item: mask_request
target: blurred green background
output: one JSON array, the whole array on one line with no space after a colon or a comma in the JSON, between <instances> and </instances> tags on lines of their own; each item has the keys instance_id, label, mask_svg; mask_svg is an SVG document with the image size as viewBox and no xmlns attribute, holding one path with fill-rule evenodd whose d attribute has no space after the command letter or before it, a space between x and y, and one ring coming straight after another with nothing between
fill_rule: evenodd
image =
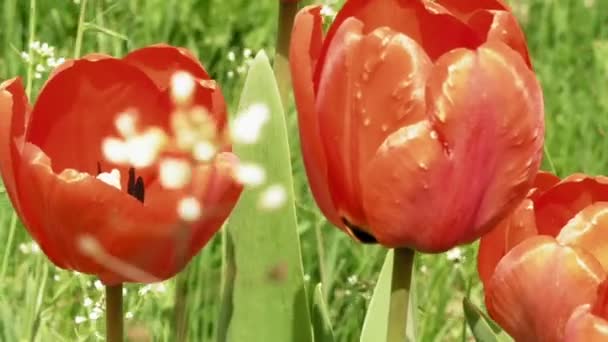
<instances>
[{"instance_id":1,"label":"blurred green background","mask_svg":"<svg viewBox=\"0 0 608 342\"><path fill-rule=\"evenodd\" d=\"M592 174L607 173L608 151L605 135L608 131L608 0L513 0L511 4L526 32L535 68L544 87L547 124L547 151L551 158L545 158L544 168L563 176L580 170ZM273 56L278 0L90 0L85 14L86 24L82 53L105 52L119 57L132 49L159 42L186 47L193 51L222 86L230 107L234 112L247 68L247 61L261 48ZM14 217L4 190L0 185L0 341L94 341L103 339L103 290L94 278L57 269L39 251ZM344 234L332 228L319 214L310 196L299 154L293 105L287 112L298 202L299 228L306 279L312 284L324 281L334 330L339 341L357 341L366 307L385 252L382 248L357 245ZM73 55L80 8L78 0L39 0L33 14L28 0L1 0L0 5L0 79L31 74L34 96L53 65ZM461 301L468 294L476 304L482 304L481 288L475 271L476 245L460 247L445 254L422 256L416 260L420 341L466 341L472 338L464 325ZM190 341L214 341L220 300L221 244L217 237L191 262L188 300ZM174 280L153 286L127 285L126 309L127 335L134 341L170 341L174 287ZM36 45L29 47L29 27L34 27ZM342 1L325 1L329 7L338 10Z\"/></svg>"}]
</instances>

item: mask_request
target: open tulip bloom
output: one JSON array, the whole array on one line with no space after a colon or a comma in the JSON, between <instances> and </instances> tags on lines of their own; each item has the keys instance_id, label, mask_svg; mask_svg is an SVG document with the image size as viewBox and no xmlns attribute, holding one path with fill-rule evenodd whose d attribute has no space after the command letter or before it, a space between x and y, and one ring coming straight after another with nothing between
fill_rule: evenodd
<instances>
[{"instance_id":1,"label":"open tulip bloom","mask_svg":"<svg viewBox=\"0 0 608 342\"><path fill-rule=\"evenodd\" d=\"M573 175L561 181L553 175L541 173L536 179L535 186L521 205L494 230L481 239L478 261L479 273L484 284L486 305L491 316L517 341L603 341L608 338L608 308L606 279L608 267L608 177L591 177L579 174Z\"/></svg>"},{"instance_id":2,"label":"open tulip bloom","mask_svg":"<svg viewBox=\"0 0 608 342\"><path fill-rule=\"evenodd\" d=\"M158 44L134 51L121 60L100 54L66 62L55 71L42 89L35 104L30 108L20 79L12 79L0 84L0 172L13 206L29 232L52 262L63 268L96 275L108 285L127 281L152 282L169 278L179 272L220 227L239 197L241 186L232 176L232 169L237 161L224 137L226 128L226 108L221 92L199 63L188 51Z\"/></svg>"},{"instance_id":3,"label":"open tulip bloom","mask_svg":"<svg viewBox=\"0 0 608 342\"><path fill-rule=\"evenodd\" d=\"M308 177L317 204L330 221L361 242L377 242L390 247L406 247L428 252L444 251L456 245L473 241L492 228L525 197L540 164L544 132L544 115L542 93L530 63L524 36L508 7L500 0L348 0L324 36L320 7L306 7L298 14L294 25L290 59L299 120L302 149Z\"/></svg>"}]
</instances>

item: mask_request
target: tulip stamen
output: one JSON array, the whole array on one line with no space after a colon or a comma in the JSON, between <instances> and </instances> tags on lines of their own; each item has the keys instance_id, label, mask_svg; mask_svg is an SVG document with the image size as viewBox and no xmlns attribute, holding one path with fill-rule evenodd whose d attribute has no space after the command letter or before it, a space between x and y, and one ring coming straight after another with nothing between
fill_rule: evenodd
<instances>
[{"instance_id":1,"label":"tulip stamen","mask_svg":"<svg viewBox=\"0 0 608 342\"><path fill-rule=\"evenodd\" d=\"M360 242L366 244L374 244L378 243L377 239L374 236L348 221L346 218L342 217L342 221L350 232L352 236Z\"/></svg>"},{"instance_id":2,"label":"tulip stamen","mask_svg":"<svg viewBox=\"0 0 608 342\"><path fill-rule=\"evenodd\" d=\"M144 184L143 180L141 176L135 177L135 169L132 167L130 167L128 172L129 174L128 182L127 193L134 197L138 200L143 203L144 202L145 194Z\"/></svg>"}]
</instances>

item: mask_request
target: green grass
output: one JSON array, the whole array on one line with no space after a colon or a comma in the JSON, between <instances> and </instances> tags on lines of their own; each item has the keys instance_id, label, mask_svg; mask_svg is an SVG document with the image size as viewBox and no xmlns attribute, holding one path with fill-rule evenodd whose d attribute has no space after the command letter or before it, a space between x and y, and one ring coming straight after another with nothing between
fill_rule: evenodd
<instances>
[{"instance_id":1,"label":"green grass","mask_svg":"<svg viewBox=\"0 0 608 342\"><path fill-rule=\"evenodd\" d=\"M608 165L608 144L605 139L608 128L608 2L601 0L518 0L516 11L526 31L534 63L544 88L547 120L547 149L559 175L582 171L594 174L605 173ZM104 52L119 56L131 49L160 41L187 47L196 53L223 88L231 109L235 111L245 71L244 51L264 49L272 56L276 24L277 0L91 0L85 17L89 28L84 34L82 52ZM102 341L103 316L96 307L103 304L103 292L96 288L95 278L57 269L41 253L28 250L31 241L20 224L15 221L6 195L0 186L0 341ZM357 341L365 311L384 253L381 248L357 245L319 216L308 191L296 140L292 141L300 234L305 272L312 283L324 282L335 333L339 341ZM472 339L464 327L461 298L469 293L476 305L482 302L481 288L475 270L476 249L475 245L462 248L462 256L458 261L448 260L445 254L421 256L416 262L419 311L418 331L420 341L463 341ZM54 47L56 57L72 57L80 7L69 0L38 0L35 16L30 15L29 1L23 0L4 0L0 5L0 79L28 74L28 66L20 56L21 51L28 51L29 27L34 22L35 32L33 40L45 42ZM206 341L214 339L220 302L221 242L217 237L191 263L188 284L189 335L192 341ZM126 285L127 333L137 341L145 341L146 335L153 336L155 341L171 341L171 330L174 280L159 286ZM290 137L297 139L294 108L288 114ZM32 85L34 95L49 71L45 69ZM322 240L318 239L316 226L321 228ZM232 51L235 57L233 62L229 56Z\"/></svg>"}]
</instances>

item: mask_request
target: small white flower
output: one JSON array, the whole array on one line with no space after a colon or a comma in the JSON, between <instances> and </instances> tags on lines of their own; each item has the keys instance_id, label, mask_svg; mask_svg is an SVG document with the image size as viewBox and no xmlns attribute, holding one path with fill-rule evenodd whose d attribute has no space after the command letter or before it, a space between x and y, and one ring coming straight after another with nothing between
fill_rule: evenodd
<instances>
[{"instance_id":1,"label":"small white flower","mask_svg":"<svg viewBox=\"0 0 608 342\"><path fill-rule=\"evenodd\" d=\"M463 257L461 248L457 247L455 247L448 251L447 250L446 256L449 261L454 261L456 262L461 260L462 258Z\"/></svg>"},{"instance_id":2,"label":"small white flower","mask_svg":"<svg viewBox=\"0 0 608 342\"><path fill-rule=\"evenodd\" d=\"M187 197L180 200L178 204L178 209L177 207L179 217L183 220L187 222L192 222L196 221L200 218L202 214L202 210L201 206L199 202L196 198L192 197Z\"/></svg>"},{"instance_id":3,"label":"small white flower","mask_svg":"<svg viewBox=\"0 0 608 342\"><path fill-rule=\"evenodd\" d=\"M160 163L160 182L162 186L168 189L180 189L189 184L192 176L192 171L189 163L185 160L174 158L165 158Z\"/></svg>"},{"instance_id":4,"label":"small white flower","mask_svg":"<svg viewBox=\"0 0 608 342\"><path fill-rule=\"evenodd\" d=\"M76 316L74 320L74 321L76 324L80 324L86 322L87 318L82 316Z\"/></svg>"},{"instance_id":5,"label":"small white flower","mask_svg":"<svg viewBox=\"0 0 608 342\"><path fill-rule=\"evenodd\" d=\"M253 164L239 164L235 172L235 178L241 183L245 185L254 186L262 185L265 181L266 176L263 168L257 165Z\"/></svg>"},{"instance_id":6,"label":"small white flower","mask_svg":"<svg viewBox=\"0 0 608 342\"><path fill-rule=\"evenodd\" d=\"M117 130L123 137L127 138L135 136L137 131L137 114L135 110L128 110L118 114L115 122L115 126Z\"/></svg>"},{"instance_id":7,"label":"small white flower","mask_svg":"<svg viewBox=\"0 0 608 342\"><path fill-rule=\"evenodd\" d=\"M179 104L185 104L189 102L193 96L196 83L193 77L190 73L183 71L178 71L172 75L171 80L171 94L174 101Z\"/></svg>"},{"instance_id":8,"label":"small white flower","mask_svg":"<svg viewBox=\"0 0 608 342\"><path fill-rule=\"evenodd\" d=\"M143 133L127 140L127 148L130 164L137 168L143 168L151 166L155 161L167 140L165 133L160 128L150 128Z\"/></svg>"},{"instance_id":9,"label":"small white flower","mask_svg":"<svg viewBox=\"0 0 608 342\"><path fill-rule=\"evenodd\" d=\"M234 71L228 71L227 73L227 77L230 79L234 77Z\"/></svg>"},{"instance_id":10,"label":"small white flower","mask_svg":"<svg viewBox=\"0 0 608 342\"><path fill-rule=\"evenodd\" d=\"M104 290L104 286L102 282L100 280L96 280L93 284L94 284L95 289L99 291L103 291Z\"/></svg>"},{"instance_id":11,"label":"small white flower","mask_svg":"<svg viewBox=\"0 0 608 342\"><path fill-rule=\"evenodd\" d=\"M243 56L246 58L250 58L252 55L252 50L248 48L245 48L243 51Z\"/></svg>"},{"instance_id":12,"label":"small white flower","mask_svg":"<svg viewBox=\"0 0 608 342\"><path fill-rule=\"evenodd\" d=\"M87 297L86 296L83 302L83 306L85 307L89 307L93 305L93 300L91 298Z\"/></svg>"},{"instance_id":13,"label":"small white flower","mask_svg":"<svg viewBox=\"0 0 608 342\"><path fill-rule=\"evenodd\" d=\"M132 312L128 311L127 311L125 315L125 318L128 320L132 319L134 316Z\"/></svg>"},{"instance_id":14,"label":"small white flower","mask_svg":"<svg viewBox=\"0 0 608 342\"><path fill-rule=\"evenodd\" d=\"M105 158L112 163L117 164L122 164L126 163L129 159L128 151L127 146L125 142L119 139L111 137L107 137L102 142L102 151Z\"/></svg>"},{"instance_id":15,"label":"small white flower","mask_svg":"<svg viewBox=\"0 0 608 342\"><path fill-rule=\"evenodd\" d=\"M232 51L228 52L228 53L227 57L229 61L234 62L236 60L236 56L234 52Z\"/></svg>"},{"instance_id":16,"label":"small white flower","mask_svg":"<svg viewBox=\"0 0 608 342\"><path fill-rule=\"evenodd\" d=\"M356 275L352 275L347 278L347 282L351 285L355 285L358 281L358 276Z\"/></svg>"},{"instance_id":17,"label":"small white flower","mask_svg":"<svg viewBox=\"0 0 608 342\"><path fill-rule=\"evenodd\" d=\"M280 208L287 200L287 194L284 187L280 185L276 184L268 187L262 194L260 200L259 205L262 209L271 210Z\"/></svg>"},{"instance_id":18,"label":"small white flower","mask_svg":"<svg viewBox=\"0 0 608 342\"><path fill-rule=\"evenodd\" d=\"M267 105L261 104L253 104L235 118L231 126L231 136L233 141L246 144L254 144L258 139L262 128L270 118L270 111Z\"/></svg>"},{"instance_id":19,"label":"small white flower","mask_svg":"<svg viewBox=\"0 0 608 342\"><path fill-rule=\"evenodd\" d=\"M144 285L138 290L138 294L141 296L145 296L151 289L151 285Z\"/></svg>"},{"instance_id":20,"label":"small white flower","mask_svg":"<svg viewBox=\"0 0 608 342\"><path fill-rule=\"evenodd\" d=\"M211 142L207 141L200 141L195 144L193 150L193 156L196 161L203 162L208 162L213 159L217 152L217 148Z\"/></svg>"}]
</instances>

